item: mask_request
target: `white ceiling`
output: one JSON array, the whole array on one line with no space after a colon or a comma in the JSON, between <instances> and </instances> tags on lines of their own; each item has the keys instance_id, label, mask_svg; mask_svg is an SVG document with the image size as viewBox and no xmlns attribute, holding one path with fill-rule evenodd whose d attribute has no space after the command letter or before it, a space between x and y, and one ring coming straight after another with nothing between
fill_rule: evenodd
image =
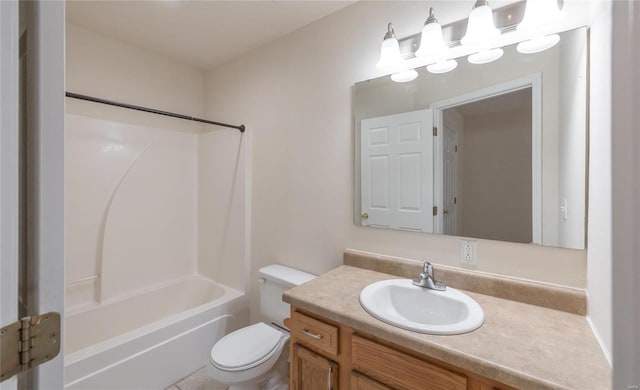
<instances>
[{"instance_id":1,"label":"white ceiling","mask_svg":"<svg viewBox=\"0 0 640 390\"><path fill-rule=\"evenodd\" d=\"M355 1L281 1L273 0L251 1L217 1L171 0L115 1L72 0L66 2L66 13L67 21L126 43L149 50L194 66L203 70L207 70L313 22L350 4Z\"/></svg>"}]
</instances>

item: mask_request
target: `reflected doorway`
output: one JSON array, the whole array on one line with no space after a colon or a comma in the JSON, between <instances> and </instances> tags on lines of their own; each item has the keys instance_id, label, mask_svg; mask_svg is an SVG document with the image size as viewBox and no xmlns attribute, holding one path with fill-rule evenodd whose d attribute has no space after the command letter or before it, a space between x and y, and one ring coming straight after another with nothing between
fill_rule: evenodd
<instances>
[{"instance_id":1,"label":"reflected doorway","mask_svg":"<svg viewBox=\"0 0 640 390\"><path fill-rule=\"evenodd\" d=\"M533 243L532 200L532 89L531 87L447 108L442 111L443 147L442 159L443 177L443 205L442 228L444 234L525 243Z\"/></svg>"}]
</instances>

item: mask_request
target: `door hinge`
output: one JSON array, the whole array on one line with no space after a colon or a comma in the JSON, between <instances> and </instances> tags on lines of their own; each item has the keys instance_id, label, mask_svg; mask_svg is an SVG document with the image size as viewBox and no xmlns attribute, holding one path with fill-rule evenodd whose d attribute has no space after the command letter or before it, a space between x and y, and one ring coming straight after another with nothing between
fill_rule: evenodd
<instances>
[{"instance_id":1,"label":"door hinge","mask_svg":"<svg viewBox=\"0 0 640 390\"><path fill-rule=\"evenodd\" d=\"M433 128L433 136L437 136L438 130L438 129L435 125Z\"/></svg>"},{"instance_id":2,"label":"door hinge","mask_svg":"<svg viewBox=\"0 0 640 390\"><path fill-rule=\"evenodd\" d=\"M457 204L457 197L454 197L454 204Z\"/></svg>"},{"instance_id":3,"label":"door hinge","mask_svg":"<svg viewBox=\"0 0 640 390\"><path fill-rule=\"evenodd\" d=\"M51 312L45 314L24 318L0 329L0 382L20 373L40 365L56 357L60 350L61 319L59 313Z\"/></svg>"},{"instance_id":4,"label":"door hinge","mask_svg":"<svg viewBox=\"0 0 640 390\"><path fill-rule=\"evenodd\" d=\"M457 154L458 151L458 147L456 144L454 149Z\"/></svg>"},{"instance_id":5,"label":"door hinge","mask_svg":"<svg viewBox=\"0 0 640 390\"><path fill-rule=\"evenodd\" d=\"M438 207L436 206L434 206L433 209L433 215L436 216L438 211Z\"/></svg>"}]
</instances>

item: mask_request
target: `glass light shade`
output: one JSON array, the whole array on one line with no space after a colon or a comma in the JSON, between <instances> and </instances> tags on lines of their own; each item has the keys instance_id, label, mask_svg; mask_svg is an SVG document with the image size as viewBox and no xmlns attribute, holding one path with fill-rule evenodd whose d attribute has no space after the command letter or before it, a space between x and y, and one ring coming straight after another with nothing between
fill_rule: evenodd
<instances>
[{"instance_id":1,"label":"glass light shade","mask_svg":"<svg viewBox=\"0 0 640 390\"><path fill-rule=\"evenodd\" d=\"M554 46L559 42L560 38L558 34L549 35L540 37L535 37L527 41L520 42L516 47L517 51L524 54L528 54L537 53L548 49Z\"/></svg>"},{"instance_id":2,"label":"glass light shade","mask_svg":"<svg viewBox=\"0 0 640 390\"><path fill-rule=\"evenodd\" d=\"M388 38L383 41L381 46L380 57L378 62L376 65L377 68L383 70L396 71L401 69L404 63L404 59L400 53L399 42L394 38Z\"/></svg>"},{"instance_id":3,"label":"glass light shade","mask_svg":"<svg viewBox=\"0 0 640 390\"><path fill-rule=\"evenodd\" d=\"M479 52L468 56L468 61L473 64L484 64L492 62L502 57L504 53L503 49L498 48L494 48L496 49L484 50Z\"/></svg>"},{"instance_id":4,"label":"glass light shade","mask_svg":"<svg viewBox=\"0 0 640 390\"><path fill-rule=\"evenodd\" d=\"M429 65L425 68L431 73L439 74L446 73L453 70L457 67L458 64L456 60L451 59L449 60L441 61L437 63Z\"/></svg>"},{"instance_id":5,"label":"glass light shade","mask_svg":"<svg viewBox=\"0 0 640 390\"><path fill-rule=\"evenodd\" d=\"M558 4L557 0L527 0L525 11L522 22L517 26L517 30L523 32L534 32L538 29L549 25L557 21L562 15L562 11L558 8Z\"/></svg>"},{"instance_id":6,"label":"glass light shade","mask_svg":"<svg viewBox=\"0 0 640 390\"><path fill-rule=\"evenodd\" d=\"M391 79L395 82L401 82L401 83L415 80L418 76L418 72L412 69L408 69L410 70L406 70L399 72L395 73L391 75Z\"/></svg>"},{"instance_id":7,"label":"glass light shade","mask_svg":"<svg viewBox=\"0 0 640 390\"><path fill-rule=\"evenodd\" d=\"M468 46L481 45L489 45L489 42L494 38L500 35L500 30L495 27L492 10L488 5L482 5L473 9L468 19L467 26L467 30L464 37L461 40L462 45Z\"/></svg>"},{"instance_id":8,"label":"glass light shade","mask_svg":"<svg viewBox=\"0 0 640 390\"><path fill-rule=\"evenodd\" d=\"M444 42L440 24L433 22L425 25L422 31L420 45L419 49L416 51L415 55L422 58L430 56L435 56L441 54L449 48Z\"/></svg>"}]
</instances>

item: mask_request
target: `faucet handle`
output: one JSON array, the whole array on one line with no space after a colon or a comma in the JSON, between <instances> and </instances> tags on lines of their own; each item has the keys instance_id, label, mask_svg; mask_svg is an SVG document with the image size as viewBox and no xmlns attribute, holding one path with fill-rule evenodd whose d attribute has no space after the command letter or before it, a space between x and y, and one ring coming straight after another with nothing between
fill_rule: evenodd
<instances>
[{"instance_id":1,"label":"faucet handle","mask_svg":"<svg viewBox=\"0 0 640 390\"><path fill-rule=\"evenodd\" d=\"M424 274L432 276L433 271L432 270L432 264L428 261L424 261L423 266L423 271L422 271Z\"/></svg>"}]
</instances>

